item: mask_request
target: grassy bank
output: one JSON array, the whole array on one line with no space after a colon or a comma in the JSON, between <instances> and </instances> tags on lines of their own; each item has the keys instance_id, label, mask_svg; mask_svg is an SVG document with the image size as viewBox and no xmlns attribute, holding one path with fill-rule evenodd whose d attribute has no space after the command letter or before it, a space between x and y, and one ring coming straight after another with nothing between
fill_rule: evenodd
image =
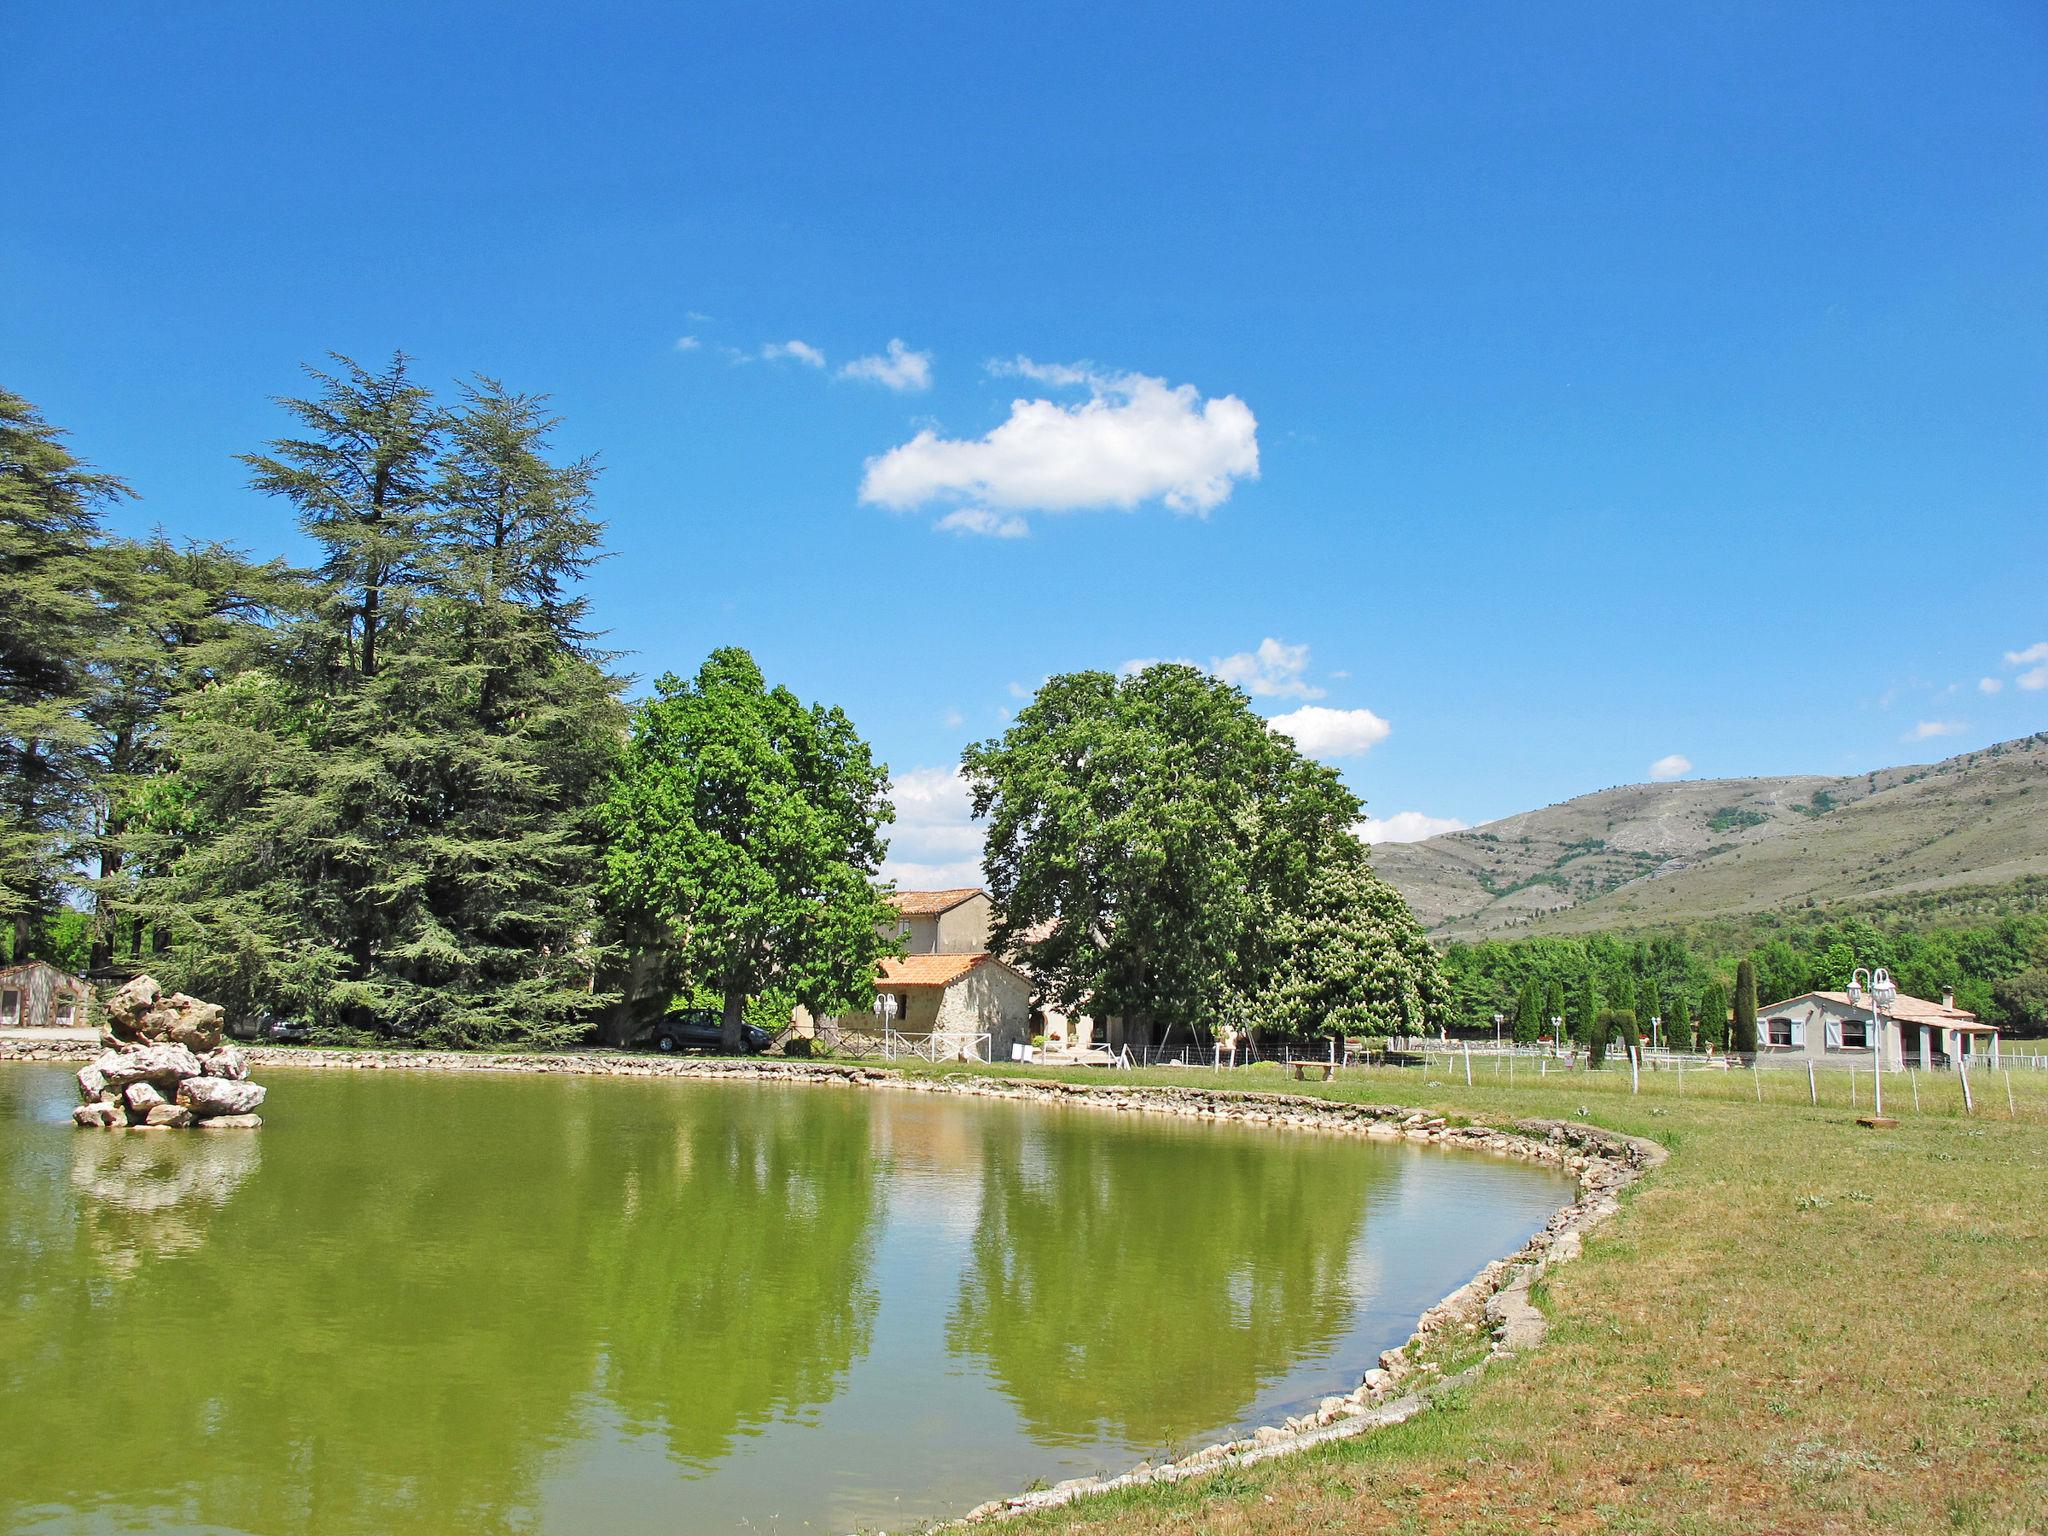
<instances>
[{"instance_id":1,"label":"grassy bank","mask_svg":"<svg viewBox=\"0 0 2048 1536\"><path fill-rule=\"evenodd\" d=\"M1498 1123L1523 1115L1569 1116L1662 1141L1674 1155L1538 1294L1553 1329L1540 1352L1501 1364L1412 1423L1289 1459L1188 1484L1105 1495L1009 1526L1020 1531L1170 1532L1461 1531L1823 1532L2048 1530L2048 1073L2013 1074L2014 1113L1998 1075L1976 1077L1978 1114L1965 1117L1953 1075L1924 1079L1918 1115L1898 1079L1886 1091L1904 1124L1880 1133L1856 1126L1846 1078L1823 1082L1824 1105L1810 1106L1804 1076L1764 1074L1762 1105L1747 1074L1662 1075L1631 1096L1626 1075L1496 1079L1476 1067L1472 1087L1440 1064L1431 1070L1352 1072L1333 1085L1298 1085L1275 1071L1118 1073L1119 1080L1262 1088L1421 1106ZM1101 1083L1103 1074L1047 1073ZM1867 1112L1867 1077L1854 1090Z\"/></svg>"}]
</instances>

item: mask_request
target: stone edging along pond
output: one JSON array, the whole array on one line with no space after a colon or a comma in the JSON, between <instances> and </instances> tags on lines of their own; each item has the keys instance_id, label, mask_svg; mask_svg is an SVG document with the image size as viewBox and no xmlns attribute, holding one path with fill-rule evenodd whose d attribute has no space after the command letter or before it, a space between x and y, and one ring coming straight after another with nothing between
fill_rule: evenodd
<instances>
[{"instance_id":1,"label":"stone edging along pond","mask_svg":"<svg viewBox=\"0 0 2048 1536\"><path fill-rule=\"evenodd\" d=\"M953 1524L970 1524L1064 1504L1096 1492L1184 1480L1228 1467L1247 1465L1408 1420L1446 1388L1472 1378L1492 1360L1539 1345L1547 1329L1528 1292L1545 1270L1579 1256L1585 1232L1616 1212L1620 1190L1663 1162L1666 1150L1653 1142L1567 1121L1524 1119L1504 1128L1459 1123L1412 1107L1352 1103L1299 1095L1155 1085L1102 1084L974 1076L912 1076L872 1066L776 1059L684 1059L605 1052L508 1054L250 1047L245 1052L252 1066L674 1078L823 1084L1069 1105L1116 1112L1160 1114L1463 1148L1550 1166L1575 1177L1578 1195L1516 1253L1488 1264L1474 1278L1425 1312L1407 1343L1384 1352L1354 1392L1323 1398L1314 1411L1172 1460L1111 1476L1086 1477L984 1504ZM1489 1334L1487 1357L1453 1377L1445 1378L1419 1354L1438 1339ZM0 1060L49 1061L90 1058L94 1045L0 1040Z\"/></svg>"}]
</instances>

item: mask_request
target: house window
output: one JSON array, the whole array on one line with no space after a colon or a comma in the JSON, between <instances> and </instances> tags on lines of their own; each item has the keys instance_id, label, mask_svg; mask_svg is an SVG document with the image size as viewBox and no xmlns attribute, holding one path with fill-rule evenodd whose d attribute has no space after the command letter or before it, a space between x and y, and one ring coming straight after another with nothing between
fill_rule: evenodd
<instances>
[{"instance_id":1,"label":"house window","mask_svg":"<svg viewBox=\"0 0 2048 1536\"><path fill-rule=\"evenodd\" d=\"M1768 1037L1768 1044L1775 1047L1790 1047L1794 1044L1792 1020L1784 1018L1772 1018L1767 1021Z\"/></svg>"},{"instance_id":2,"label":"house window","mask_svg":"<svg viewBox=\"0 0 2048 1536\"><path fill-rule=\"evenodd\" d=\"M69 997L62 997L56 1001L54 1012L54 1021L57 1028L69 1028L73 1023L75 1015L75 1002Z\"/></svg>"},{"instance_id":3,"label":"house window","mask_svg":"<svg viewBox=\"0 0 2048 1536\"><path fill-rule=\"evenodd\" d=\"M14 1025L19 1022L21 995L19 991L14 989L0 990L0 1024Z\"/></svg>"},{"instance_id":4,"label":"house window","mask_svg":"<svg viewBox=\"0 0 2048 1536\"><path fill-rule=\"evenodd\" d=\"M1867 1021L1844 1020L1841 1025L1841 1045L1843 1049L1867 1049L1869 1046Z\"/></svg>"}]
</instances>

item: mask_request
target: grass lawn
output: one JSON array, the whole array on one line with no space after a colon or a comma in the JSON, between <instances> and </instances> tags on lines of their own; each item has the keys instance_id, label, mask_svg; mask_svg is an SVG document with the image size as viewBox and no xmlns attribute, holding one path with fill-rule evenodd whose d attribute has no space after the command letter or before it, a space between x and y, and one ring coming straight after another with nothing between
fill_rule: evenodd
<instances>
[{"instance_id":1,"label":"grass lawn","mask_svg":"<svg viewBox=\"0 0 2048 1536\"><path fill-rule=\"evenodd\" d=\"M1110 1494L1005 1526L1022 1532L1659 1531L1663 1532L2048 1531L2048 1072L2013 1072L2014 1113L2001 1075L1973 1073L1978 1113L1966 1119L1953 1074L1923 1077L1917 1115L1902 1076L1887 1079L1886 1108L1903 1119L1895 1131L1860 1129L1871 1083L1824 1074L1822 1106L1811 1107L1804 1073L1762 1074L1763 1104L1749 1073L1656 1074L1632 1097L1626 1073L1499 1077L1475 1060L1473 1086L1440 1058L1428 1069L1350 1071L1332 1085L1298 1085L1269 1067L1236 1072L1045 1072L1079 1081L1229 1086L1408 1104L1500 1124L1524 1115L1575 1117L1665 1143L1671 1159L1627 1195L1623 1211L1537 1291L1552 1330L1541 1350L1500 1364L1411 1423L1267 1464L1177 1486Z\"/></svg>"}]
</instances>

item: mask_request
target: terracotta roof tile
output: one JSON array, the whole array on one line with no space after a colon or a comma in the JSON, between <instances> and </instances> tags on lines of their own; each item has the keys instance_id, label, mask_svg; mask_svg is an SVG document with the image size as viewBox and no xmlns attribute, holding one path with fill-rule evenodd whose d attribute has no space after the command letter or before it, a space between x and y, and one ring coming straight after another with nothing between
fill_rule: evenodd
<instances>
[{"instance_id":1,"label":"terracotta roof tile","mask_svg":"<svg viewBox=\"0 0 2048 1536\"><path fill-rule=\"evenodd\" d=\"M879 962L881 974L875 984L878 991L914 987L942 987L950 985L993 958L989 953L968 954L921 954L895 958L886 958Z\"/></svg>"},{"instance_id":2,"label":"terracotta roof tile","mask_svg":"<svg viewBox=\"0 0 2048 1536\"><path fill-rule=\"evenodd\" d=\"M1992 1026L1982 1026L1974 1013L1900 993L1893 1006L1883 1010L1885 1016L1911 1023L1943 1025L1958 1028L1978 1027L1988 1031ZM1845 992L1820 991L1802 995L1758 1010L1759 1019L1808 998L1821 999L1843 1008L1868 1015L1869 1003L1867 995L1861 1003L1852 1006Z\"/></svg>"},{"instance_id":3,"label":"terracotta roof tile","mask_svg":"<svg viewBox=\"0 0 2048 1536\"><path fill-rule=\"evenodd\" d=\"M898 891L886 894L885 899L905 916L928 916L941 914L975 896L985 894L980 887L939 890L913 891Z\"/></svg>"}]
</instances>

